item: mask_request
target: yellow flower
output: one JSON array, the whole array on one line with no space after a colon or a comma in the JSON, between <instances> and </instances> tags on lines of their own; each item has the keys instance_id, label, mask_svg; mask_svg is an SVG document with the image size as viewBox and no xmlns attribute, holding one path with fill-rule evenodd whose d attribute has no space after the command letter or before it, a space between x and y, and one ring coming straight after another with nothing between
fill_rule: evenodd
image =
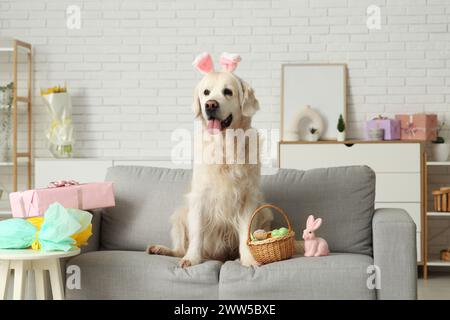
<instances>
[{"instance_id":1,"label":"yellow flower","mask_svg":"<svg viewBox=\"0 0 450 320\"><path fill-rule=\"evenodd\" d=\"M63 87L59 86L55 86L45 89L41 89L41 94L42 96L54 93L60 93L67 92L67 88L65 86Z\"/></svg>"}]
</instances>

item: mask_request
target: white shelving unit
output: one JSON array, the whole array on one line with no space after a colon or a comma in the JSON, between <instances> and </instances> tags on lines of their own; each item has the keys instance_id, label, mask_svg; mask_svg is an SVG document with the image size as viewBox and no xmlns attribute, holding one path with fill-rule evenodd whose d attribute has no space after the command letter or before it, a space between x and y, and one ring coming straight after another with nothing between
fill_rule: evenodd
<instances>
[{"instance_id":1,"label":"white shelving unit","mask_svg":"<svg viewBox=\"0 0 450 320\"><path fill-rule=\"evenodd\" d=\"M0 162L0 167L7 167L14 166L14 162L12 161L8 162ZM23 159L18 159L17 164L18 166L22 165L26 165L27 163L27 161Z\"/></svg>"},{"instance_id":2,"label":"white shelving unit","mask_svg":"<svg viewBox=\"0 0 450 320\"><path fill-rule=\"evenodd\" d=\"M441 267L450 267L450 262L440 260L438 256L432 257L434 256L431 256L427 263L428 266Z\"/></svg>"},{"instance_id":3,"label":"white shelving unit","mask_svg":"<svg viewBox=\"0 0 450 320\"><path fill-rule=\"evenodd\" d=\"M425 252L424 271L424 278L427 279L428 270L427 270L429 266L438 267L450 267L450 262L441 260L439 256L432 255L428 256L428 223L428 219L437 218L446 218L450 219L450 212L445 212L427 211L425 218L425 227L424 248ZM440 161L442 162L434 161L426 161L427 167L432 166L450 166L450 161ZM428 177L426 173L425 178L426 189L428 189ZM428 206L427 200L424 205Z\"/></svg>"},{"instance_id":4,"label":"white shelving unit","mask_svg":"<svg viewBox=\"0 0 450 320\"><path fill-rule=\"evenodd\" d=\"M429 211L428 213L427 211L427 216L432 217L446 217L450 218L450 212L437 212Z\"/></svg>"},{"instance_id":5,"label":"white shelving unit","mask_svg":"<svg viewBox=\"0 0 450 320\"><path fill-rule=\"evenodd\" d=\"M450 165L450 161L439 162L437 161L428 161L427 164L429 166L448 166Z\"/></svg>"},{"instance_id":6,"label":"white shelving unit","mask_svg":"<svg viewBox=\"0 0 450 320\"><path fill-rule=\"evenodd\" d=\"M12 97L12 152L11 162L6 162L0 163L1 166L6 166L11 167L13 182L12 192L17 191L18 187L18 170L19 162L26 161L27 182L28 188L31 188L32 168L32 149L31 145L32 139L32 76L33 72L32 63L32 46L25 42L16 39L4 37L0 37L0 54L12 57L12 78L11 80L13 84ZM19 124L18 120L19 116L26 119L26 146L23 151L18 149L18 136L20 132L18 129ZM24 53L26 57L26 79L20 81L19 74L19 56L22 56ZM25 108L26 114L19 114L18 110ZM22 87L24 81L26 85Z\"/></svg>"}]
</instances>

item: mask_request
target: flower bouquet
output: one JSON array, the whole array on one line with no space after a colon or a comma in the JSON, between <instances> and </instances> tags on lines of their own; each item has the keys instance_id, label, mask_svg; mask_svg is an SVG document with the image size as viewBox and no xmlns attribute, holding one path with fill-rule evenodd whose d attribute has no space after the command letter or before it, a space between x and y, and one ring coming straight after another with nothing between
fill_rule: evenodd
<instances>
[{"instance_id":1,"label":"flower bouquet","mask_svg":"<svg viewBox=\"0 0 450 320\"><path fill-rule=\"evenodd\" d=\"M51 119L50 127L48 128L46 136L49 142L49 148L54 157L60 158L65 157L72 157L74 138L72 119L72 109L71 98L66 87L55 86L47 89L41 89L41 95L48 109Z\"/></svg>"}]
</instances>

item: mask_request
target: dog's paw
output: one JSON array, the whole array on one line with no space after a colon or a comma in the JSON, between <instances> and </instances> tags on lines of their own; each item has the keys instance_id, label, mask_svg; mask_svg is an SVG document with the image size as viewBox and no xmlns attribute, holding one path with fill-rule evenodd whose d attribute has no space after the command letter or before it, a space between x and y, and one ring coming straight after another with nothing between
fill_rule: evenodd
<instances>
[{"instance_id":1,"label":"dog's paw","mask_svg":"<svg viewBox=\"0 0 450 320\"><path fill-rule=\"evenodd\" d=\"M186 268L191 266L192 265L190 260L185 259L181 259L179 263L178 264L179 267L182 268Z\"/></svg>"},{"instance_id":2,"label":"dog's paw","mask_svg":"<svg viewBox=\"0 0 450 320\"><path fill-rule=\"evenodd\" d=\"M253 258L253 256L250 257L241 257L241 259L240 260L242 265L246 267L256 266L260 266L262 264L258 262Z\"/></svg>"},{"instance_id":3,"label":"dog's paw","mask_svg":"<svg viewBox=\"0 0 450 320\"><path fill-rule=\"evenodd\" d=\"M183 257L180 261L179 260L178 266L182 268L188 268L188 267L196 265L201 263L201 260L196 258Z\"/></svg>"},{"instance_id":4,"label":"dog's paw","mask_svg":"<svg viewBox=\"0 0 450 320\"><path fill-rule=\"evenodd\" d=\"M149 245L146 250L147 253L150 254L161 255L164 248L160 246L156 245Z\"/></svg>"}]
</instances>

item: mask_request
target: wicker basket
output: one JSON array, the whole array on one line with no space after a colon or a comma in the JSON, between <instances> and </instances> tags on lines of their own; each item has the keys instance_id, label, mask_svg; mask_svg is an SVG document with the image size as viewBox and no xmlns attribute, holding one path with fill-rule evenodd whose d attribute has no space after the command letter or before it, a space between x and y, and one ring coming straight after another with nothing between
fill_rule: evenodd
<instances>
[{"instance_id":1,"label":"wicker basket","mask_svg":"<svg viewBox=\"0 0 450 320\"><path fill-rule=\"evenodd\" d=\"M295 235L287 215L282 209L270 204L265 204L256 209L253 213L248 228L248 245L256 261L263 264L279 261L291 258L295 253ZM274 209L284 217L288 225L288 234L280 237L269 238L264 240L254 241L251 240L251 226L255 216L262 210L266 208L270 208Z\"/></svg>"},{"instance_id":2,"label":"wicker basket","mask_svg":"<svg viewBox=\"0 0 450 320\"><path fill-rule=\"evenodd\" d=\"M450 188L448 187L444 187L437 190L432 191L434 211L441 212L450 212Z\"/></svg>"}]
</instances>

